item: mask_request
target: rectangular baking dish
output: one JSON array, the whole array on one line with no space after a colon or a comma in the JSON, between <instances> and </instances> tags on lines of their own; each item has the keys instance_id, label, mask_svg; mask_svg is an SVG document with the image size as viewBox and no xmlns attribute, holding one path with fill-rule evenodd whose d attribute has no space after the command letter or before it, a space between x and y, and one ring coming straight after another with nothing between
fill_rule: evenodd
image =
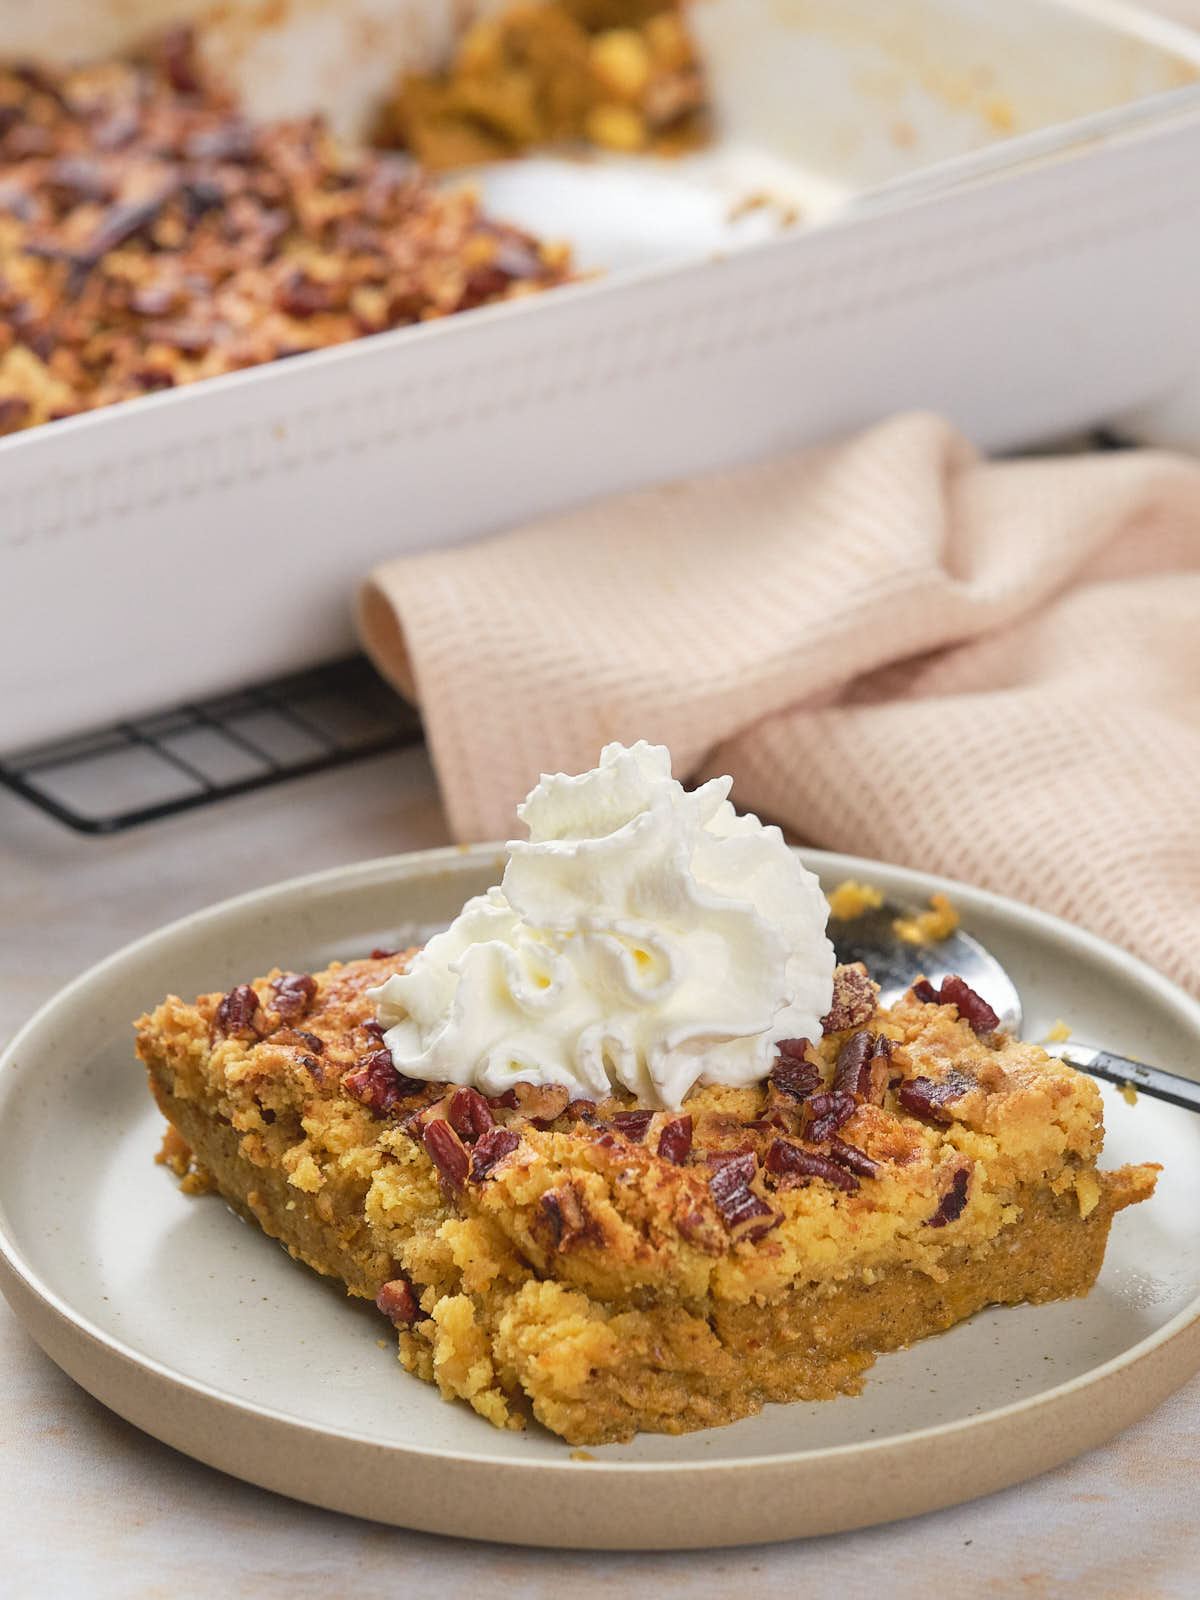
<instances>
[{"instance_id":1,"label":"rectangular baking dish","mask_svg":"<svg viewBox=\"0 0 1200 1600\"><path fill-rule=\"evenodd\" d=\"M490 169L480 178L492 210L576 244L580 264L597 275L565 288L148 397L0 439L0 751L326 660L352 645L352 593L371 564L396 554L477 538L576 502L805 445L912 406L941 410L989 450L1077 430L1167 394L1195 365L1195 286L1200 278L1200 42L1187 31L1105 0L894 0L695 0L691 17L704 52L719 121L715 146L680 162L531 160ZM277 7L226 3L200 22L208 51L261 115L324 108L351 134L398 65L423 66L444 51L457 11L448 0L282 0ZM196 8L156 0L0 1L2 48L60 57L109 50Z\"/></svg>"}]
</instances>

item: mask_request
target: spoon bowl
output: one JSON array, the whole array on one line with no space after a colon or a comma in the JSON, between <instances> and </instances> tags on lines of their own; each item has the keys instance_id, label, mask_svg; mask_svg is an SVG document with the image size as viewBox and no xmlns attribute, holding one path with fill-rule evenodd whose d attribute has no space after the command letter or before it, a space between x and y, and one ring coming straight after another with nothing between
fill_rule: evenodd
<instances>
[{"instance_id":1,"label":"spoon bowl","mask_svg":"<svg viewBox=\"0 0 1200 1600\"><path fill-rule=\"evenodd\" d=\"M915 909L886 899L852 917L829 916L827 928L839 964L862 962L880 989L880 1004L891 1005L922 976L937 988L945 977L957 975L992 1007L999 1018L999 1030L1020 1038L1024 1013L1019 993L1001 962L976 939L957 927L943 939L924 941L907 938L897 932L897 922L914 920ZM1093 1046L1064 1041L1042 1040L1044 1049L1091 1075L1200 1113L1200 1083Z\"/></svg>"}]
</instances>

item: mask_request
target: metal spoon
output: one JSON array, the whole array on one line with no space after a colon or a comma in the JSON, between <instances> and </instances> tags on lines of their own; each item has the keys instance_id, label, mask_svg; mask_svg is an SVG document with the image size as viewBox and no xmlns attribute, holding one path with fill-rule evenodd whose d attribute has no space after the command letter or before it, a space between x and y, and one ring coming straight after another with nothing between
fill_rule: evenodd
<instances>
[{"instance_id":1,"label":"metal spoon","mask_svg":"<svg viewBox=\"0 0 1200 1600\"><path fill-rule=\"evenodd\" d=\"M880 1002L885 1005L893 1003L922 975L937 988L944 977L956 974L986 1000L999 1017L1001 1029L1019 1038L1024 1020L1021 998L1003 966L982 944L959 928L937 942L918 943L900 938L893 928L897 918L912 918L913 910L887 900L847 920L830 915L828 930L839 963L862 962L880 989ZM1129 1084L1143 1094L1200 1112L1200 1083L1102 1049L1059 1041L1046 1041L1043 1048L1083 1071L1122 1086Z\"/></svg>"}]
</instances>

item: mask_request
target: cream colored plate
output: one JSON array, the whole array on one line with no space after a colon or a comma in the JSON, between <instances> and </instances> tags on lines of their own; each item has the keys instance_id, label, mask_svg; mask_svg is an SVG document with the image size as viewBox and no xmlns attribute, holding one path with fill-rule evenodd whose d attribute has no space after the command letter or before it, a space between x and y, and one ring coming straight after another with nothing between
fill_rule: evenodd
<instances>
[{"instance_id":1,"label":"cream colored plate","mask_svg":"<svg viewBox=\"0 0 1200 1600\"><path fill-rule=\"evenodd\" d=\"M499 875L499 853L487 848L422 853L328 872L224 903L174 924L118 953L62 991L25 1029L0 1062L0 1284L36 1340L76 1381L131 1422L190 1455L250 1481L312 1503L406 1526L484 1539L588 1548L681 1548L735 1544L840 1530L933 1509L1017 1482L1096 1445L1147 1412L1200 1367L1200 1117L1144 1099L1132 1107L1106 1089L1107 1162L1158 1159L1165 1167L1155 1199L1117 1218L1101 1280L1087 1300L982 1313L949 1333L878 1362L861 1397L779 1407L725 1429L595 1449L584 1461L546 1432L501 1433L400 1370L379 1315L302 1267L213 1198L187 1199L153 1158L162 1128L132 1049L131 1019L171 989L186 995L231 985L277 964L300 970L422 936ZM1078 1036L1183 1072L1200 1063L1200 1005L1122 952L1047 916L987 894L878 864L806 852L828 887L850 875L910 897L949 887L967 925L1008 963L1024 999L1031 1038L1062 1016Z\"/></svg>"}]
</instances>

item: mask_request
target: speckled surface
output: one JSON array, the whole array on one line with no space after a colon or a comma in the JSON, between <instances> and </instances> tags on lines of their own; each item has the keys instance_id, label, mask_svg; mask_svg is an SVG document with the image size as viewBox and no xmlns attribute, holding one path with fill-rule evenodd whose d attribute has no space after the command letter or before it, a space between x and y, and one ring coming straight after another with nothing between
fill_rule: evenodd
<instances>
[{"instance_id":1,"label":"speckled surface","mask_svg":"<svg viewBox=\"0 0 1200 1600\"><path fill-rule=\"evenodd\" d=\"M319 1510L258 1490L179 1455L109 1413L51 1364L0 1302L0 1432L6 1589L15 1595L169 1596L195 1590L259 1596L440 1592L548 1595L567 1579L583 1597L660 1584L687 1595L720 1595L746 1588L765 1596L832 1587L845 1594L927 1595L931 1554L936 1553L939 1586L985 1594L1051 1596L1072 1592L1132 1600L1192 1595L1200 1558L1193 1488L1200 1463L1200 1382L1194 1381L1111 1443L1024 1485L957 1508L883 1527L807 1541L694 1554L591 1554L511 1549L406 1532ZM424 757L409 752L108 840L79 840L11 798L0 795L0 851L5 889L5 951L0 976L0 1037L7 1039L44 998L112 949L195 907L305 871L445 842L445 827Z\"/></svg>"}]
</instances>

